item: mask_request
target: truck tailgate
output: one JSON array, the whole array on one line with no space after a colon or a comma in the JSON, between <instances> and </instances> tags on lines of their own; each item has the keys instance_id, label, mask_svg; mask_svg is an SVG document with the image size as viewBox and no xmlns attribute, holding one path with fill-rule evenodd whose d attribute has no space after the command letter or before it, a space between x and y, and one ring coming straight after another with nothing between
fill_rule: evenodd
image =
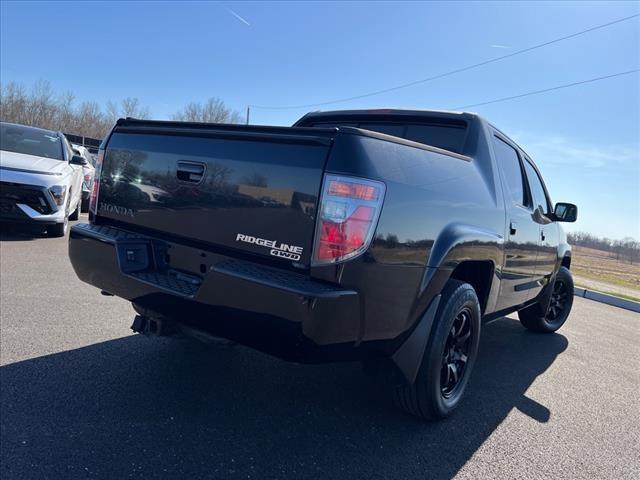
<instances>
[{"instance_id":1,"label":"truck tailgate","mask_svg":"<svg viewBox=\"0 0 640 480\"><path fill-rule=\"evenodd\" d=\"M231 126L170 122L139 121L128 119L119 121L108 140L100 179L97 218L112 221L211 245L264 256L278 261L308 265L312 247L316 210L325 164L336 129Z\"/></svg>"}]
</instances>

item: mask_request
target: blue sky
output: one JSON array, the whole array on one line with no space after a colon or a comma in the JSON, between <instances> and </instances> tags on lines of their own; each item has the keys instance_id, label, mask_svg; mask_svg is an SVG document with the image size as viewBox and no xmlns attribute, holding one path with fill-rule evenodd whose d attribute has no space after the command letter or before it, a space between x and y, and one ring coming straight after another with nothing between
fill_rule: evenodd
<instances>
[{"instance_id":1,"label":"blue sky","mask_svg":"<svg viewBox=\"0 0 640 480\"><path fill-rule=\"evenodd\" d=\"M247 105L299 105L347 97L404 83L478 62L640 12L639 2L443 3L372 3L162 2L158 3L76 2L1 2L0 78L3 83L14 80L29 85L39 79L48 79L57 91L74 91L78 100L95 100L102 104L129 96L139 98L155 118L167 118L188 102L216 96L243 114ZM474 108L519 142L540 166L554 201L572 201L580 206L580 220L567 228L617 238L628 236L640 238L640 75L634 74L548 93ZM637 18L465 73L363 99L331 105L324 109L386 107L402 107L446 109L639 68L640 58L640 22ZM289 125L308 109L271 110L252 109L251 123Z\"/></svg>"}]
</instances>

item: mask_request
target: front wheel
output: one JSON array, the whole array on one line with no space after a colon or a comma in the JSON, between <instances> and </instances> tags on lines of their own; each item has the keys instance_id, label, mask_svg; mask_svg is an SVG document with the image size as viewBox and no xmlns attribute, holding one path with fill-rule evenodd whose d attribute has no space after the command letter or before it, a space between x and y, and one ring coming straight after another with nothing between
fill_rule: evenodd
<instances>
[{"instance_id":1,"label":"front wheel","mask_svg":"<svg viewBox=\"0 0 640 480\"><path fill-rule=\"evenodd\" d=\"M519 319L523 326L530 330L543 333L552 333L556 331L564 324L568 317L572 308L574 292L574 285L571 273L566 267L561 267L556 275L549 305L546 312L542 312L538 303L518 312Z\"/></svg>"},{"instance_id":2,"label":"front wheel","mask_svg":"<svg viewBox=\"0 0 640 480\"><path fill-rule=\"evenodd\" d=\"M81 202L79 201L76 206L75 210L70 214L69 219L73 221L77 221L79 218L81 207Z\"/></svg>"},{"instance_id":3,"label":"front wheel","mask_svg":"<svg viewBox=\"0 0 640 480\"><path fill-rule=\"evenodd\" d=\"M395 387L394 400L399 407L411 414L427 420L443 418L451 414L459 404L466 388L478 351L481 320L480 305L475 291L471 285L457 280L450 280L443 291L441 300L431 333L416 380L413 384L404 383Z\"/></svg>"}]
</instances>

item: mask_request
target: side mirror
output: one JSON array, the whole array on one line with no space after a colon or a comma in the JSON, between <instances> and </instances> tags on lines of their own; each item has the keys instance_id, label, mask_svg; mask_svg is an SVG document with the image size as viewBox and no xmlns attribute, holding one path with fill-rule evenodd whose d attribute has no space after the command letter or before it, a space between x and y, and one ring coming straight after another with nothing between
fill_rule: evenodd
<instances>
[{"instance_id":1,"label":"side mirror","mask_svg":"<svg viewBox=\"0 0 640 480\"><path fill-rule=\"evenodd\" d=\"M83 166L87 164L87 162L82 156L78 155L73 155L70 161L70 164L75 165L79 165Z\"/></svg>"},{"instance_id":2,"label":"side mirror","mask_svg":"<svg viewBox=\"0 0 640 480\"><path fill-rule=\"evenodd\" d=\"M575 222L577 219L577 206L573 204L569 203L556 203L554 210L554 216L556 221L563 222Z\"/></svg>"}]
</instances>

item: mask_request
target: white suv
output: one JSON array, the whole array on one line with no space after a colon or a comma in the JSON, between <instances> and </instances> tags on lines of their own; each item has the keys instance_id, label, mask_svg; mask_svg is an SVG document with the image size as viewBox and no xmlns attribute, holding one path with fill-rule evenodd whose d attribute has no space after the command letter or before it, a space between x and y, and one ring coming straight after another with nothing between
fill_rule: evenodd
<instances>
[{"instance_id":1,"label":"white suv","mask_svg":"<svg viewBox=\"0 0 640 480\"><path fill-rule=\"evenodd\" d=\"M26 223L43 227L50 236L63 236L67 233L69 219L77 221L81 207L84 158L74 154L70 145L62 133L28 126L0 122L0 221Z\"/></svg>"}]
</instances>

